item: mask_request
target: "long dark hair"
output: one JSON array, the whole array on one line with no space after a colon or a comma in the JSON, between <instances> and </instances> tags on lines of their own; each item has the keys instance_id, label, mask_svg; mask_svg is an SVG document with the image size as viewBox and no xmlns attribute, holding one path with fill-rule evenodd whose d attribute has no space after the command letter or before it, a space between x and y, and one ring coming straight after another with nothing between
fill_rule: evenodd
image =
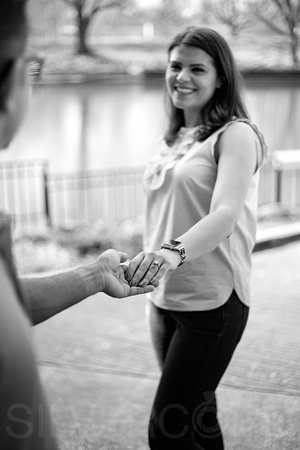
<instances>
[{"instance_id":1,"label":"long dark hair","mask_svg":"<svg viewBox=\"0 0 300 450\"><path fill-rule=\"evenodd\" d=\"M221 87L215 90L213 97L205 107L202 113L203 130L199 135L199 142L205 139L227 122L234 116L240 118L249 118L241 93L243 81L241 76L238 70L232 53L225 39L218 33L212 29L199 27L189 27L184 31L175 36L168 49L168 58L175 47L182 45L190 46L201 49L211 56L214 62L217 73L222 83ZM178 131L181 127L185 126L183 110L179 109L174 106L168 93L166 91L166 105L169 122L168 128L164 138L170 147L176 141Z\"/></svg>"}]
</instances>

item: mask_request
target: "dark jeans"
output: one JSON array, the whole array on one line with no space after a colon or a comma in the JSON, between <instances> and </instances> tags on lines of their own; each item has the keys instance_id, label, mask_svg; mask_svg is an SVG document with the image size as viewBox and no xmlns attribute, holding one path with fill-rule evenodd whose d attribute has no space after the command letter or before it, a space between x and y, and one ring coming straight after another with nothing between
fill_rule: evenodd
<instances>
[{"instance_id":1,"label":"dark jeans","mask_svg":"<svg viewBox=\"0 0 300 450\"><path fill-rule=\"evenodd\" d=\"M224 446L221 430L217 418L217 408L215 391L230 361L245 328L248 316L249 308L241 302L233 290L229 299L222 307L207 311L180 312L161 309L150 303L148 313L149 325L154 348L160 365L162 369L162 374L154 402L149 425L149 445L152 450L222 450Z\"/></svg>"}]
</instances>

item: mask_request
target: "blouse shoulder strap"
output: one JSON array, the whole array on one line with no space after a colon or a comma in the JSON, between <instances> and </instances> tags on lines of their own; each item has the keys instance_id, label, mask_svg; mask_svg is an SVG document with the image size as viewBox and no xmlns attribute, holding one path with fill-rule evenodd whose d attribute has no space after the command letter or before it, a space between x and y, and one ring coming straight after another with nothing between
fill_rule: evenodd
<instances>
[{"instance_id":1,"label":"blouse shoulder strap","mask_svg":"<svg viewBox=\"0 0 300 450\"><path fill-rule=\"evenodd\" d=\"M222 126L211 136L212 140L212 146L214 147L218 139L220 134L226 130L229 126L235 123L242 122L247 124L252 128L256 135L258 139L259 143L261 147L263 158L267 158L267 146L265 142L263 134L259 131L257 126L250 121L249 119L243 118L233 118L233 119L229 121Z\"/></svg>"}]
</instances>

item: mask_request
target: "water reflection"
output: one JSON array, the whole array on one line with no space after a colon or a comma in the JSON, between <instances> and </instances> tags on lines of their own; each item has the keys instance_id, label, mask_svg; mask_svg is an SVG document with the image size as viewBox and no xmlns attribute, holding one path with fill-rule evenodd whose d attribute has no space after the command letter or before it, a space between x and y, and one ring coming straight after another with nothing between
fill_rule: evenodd
<instances>
[{"instance_id":1,"label":"water reflection","mask_svg":"<svg viewBox=\"0 0 300 450\"><path fill-rule=\"evenodd\" d=\"M267 86L248 87L247 94L250 113L253 120L260 128L264 135L270 151L282 149L300 149L300 129L299 125L300 109L300 86Z\"/></svg>"},{"instance_id":2,"label":"water reflection","mask_svg":"<svg viewBox=\"0 0 300 450\"><path fill-rule=\"evenodd\" d=\"M85 168L102 168L116 166L137 166L144 165L153 152L158 137L164 131L166 122L163 105L163 80L134 84L130 83L117 84L106 82L75 85L41 85L35 86L26 120L18 135L7 151L0 154L0 160L19 158L44 158L48 160L52 171L66 171ZM263 133L270 150L296 148L300 148L300 128L298 124L300 115L300 86L266 84L246 87L246 95L253 122L257 124Z\"/></svg>"}]
</instances>

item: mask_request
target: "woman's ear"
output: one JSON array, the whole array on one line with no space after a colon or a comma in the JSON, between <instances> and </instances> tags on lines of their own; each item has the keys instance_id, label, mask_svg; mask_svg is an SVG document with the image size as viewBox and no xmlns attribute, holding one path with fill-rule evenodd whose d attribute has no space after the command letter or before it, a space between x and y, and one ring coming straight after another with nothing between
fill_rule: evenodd
<instances>
[{"instance_id":1,"label":"woman's ear","mask_svg":"<svg viewBox=\"0 0 300 450\"><path fill-rule=\"evenodd\" d=\"M222 84L223 86L223 82L222 78L218 78L217 80L216 87L217 89L221 88Z\"/></svg>"}]
</instances>

